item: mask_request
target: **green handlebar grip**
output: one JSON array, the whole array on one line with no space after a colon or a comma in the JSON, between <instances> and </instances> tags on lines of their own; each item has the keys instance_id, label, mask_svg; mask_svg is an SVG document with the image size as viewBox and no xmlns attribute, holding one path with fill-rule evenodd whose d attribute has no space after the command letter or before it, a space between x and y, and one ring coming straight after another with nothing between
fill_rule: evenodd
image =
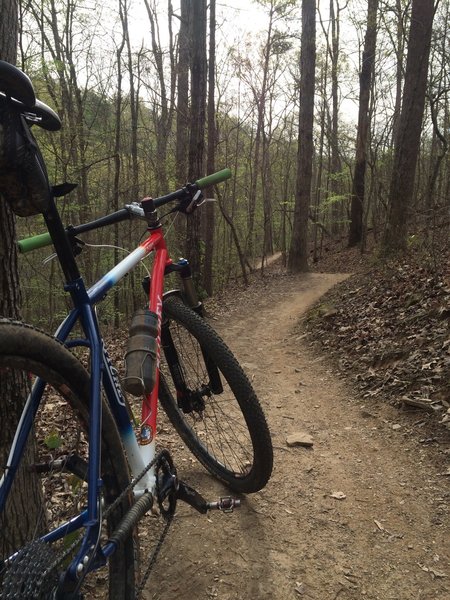
<instances>
[{"instance_id":1,"label":"green handlebar grip","mask_svg":"<svg viewBox=\"0 0 450 600\"><path fill-rule=\"evenodd\" d=\"M29 252L39 248L47 246L52 244L52 240L49 233L42 234L23 239L18 242L19 252L24 253Z\"/></svg>"},{"instance_id":2,"label":"green handlebar grip","mask_svg":"<svg viewBox=\"0 0 450 600\"><path fill-rule=\"evenodd\" d=\"M230 178L232 174L231 173L231 169L227 168L222 170L202 178L196 181L195 184L201 189L220 183Z\"/></svg>"}]
</instances>

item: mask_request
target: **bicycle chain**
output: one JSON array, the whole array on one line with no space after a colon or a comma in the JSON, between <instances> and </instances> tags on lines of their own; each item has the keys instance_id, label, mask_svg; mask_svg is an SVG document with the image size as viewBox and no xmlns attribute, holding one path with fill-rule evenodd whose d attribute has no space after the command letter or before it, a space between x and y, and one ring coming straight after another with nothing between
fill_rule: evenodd
<instances>
[{"instance_id":1,"label":"bicycle chain","mask_svg":"<svg viewBox=\"0 0 450 600\"><path fill-rule=\"evenodd\" d=\"M57 568L72 552L79 544L83 536L81 533L77 538L64 552L55 559L55 554L50 545L39 540L35 540L24 547L16 558L4 571L0 600L16 600L20 598L28 600L46 600L57 582ZM157 467L164 461L166 456L171 456L167 450L162 450L141 472L136 478L132 480L107 509L103 513L102 520L106 519L111 512L120 504L124 497L130 493L137 484L153 466ZM139 598L147 582L156 561L173 519L173 513L164 516L166 524L155 548L149 559L148 567L138 586L135 597ZM52 563L46 568L50 559ZM53 581L52 574L56 577Z\"/></svg>"},{"instance_id":2,"label":"bicycle chain","mask_svg":"<svg viewBox=\"0 0 450 600\"><path fill-rule=\"evenodd\" d=\"M173 520L174 513L168 514L163 516L166 521L166 524L155 548L150 557L148 566L140 582L136 591L136 600L139 599L151 573L168 532L168 531ZM166 456L170 456L169 451L164 449L147 465L137 477L136 479L131 482L108 508L104 514L104 519L120 503L126 494L127 495L153 466L157 467L165 461ZM158 479L156 479L156 490L158 494Z\"/></svg>"},{"instance_id":3,"label":"bicycle chain","mask_svg":"<svg viewBox=\"0 0 450 600\"><path fill-rule=\"evenodd\" d=\"M168 533L171 524L173 520L173 514L166 518L166 524L155 548L150 558L149 563L147 569L142 578L137 588L136 593L136 600L139 600L142 592L148 580L152 570L155 564L165 539Z\"/></svg>"},{"instance_id":4,"label":"bicycle chain","mask_svg":"<svg viewBox=\"0 0 450 600\"><path fill-rule=\"evenodd\" d=\"M139 600L142 592L148 580L152 570L155 564L174 517L176 504L176 498L175 503L171 509L162 510L162 507L160 503L160 511L161 515L166 522L166 524L162 532L157 544L150 557L148 566L136 590L136 599ZM173 463L170 454L167 450L162 450L158 455L158 462L156 470L156 493L158 502L160 502L159 497L159 483L157 469L165 463L166 466L173 467Z\"/></svg>"}]
</instances>

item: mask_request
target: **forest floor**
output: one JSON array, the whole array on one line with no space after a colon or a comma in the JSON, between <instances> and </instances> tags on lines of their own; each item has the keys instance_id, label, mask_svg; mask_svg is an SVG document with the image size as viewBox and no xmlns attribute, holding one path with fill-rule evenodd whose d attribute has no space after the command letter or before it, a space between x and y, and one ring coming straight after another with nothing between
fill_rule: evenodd
<instances>
[{"instance_id":1,"label":"forest floor","mask_svg":"<svg viewBox=\"0 0 450 600\"><path fill-rule=\"evenodd\" d=\"M443 422L450 400L445 382L450 368L448 317L450 289L444 273L430 275L426 268L402 263L377 269L353 252L339 257L334 252L318 266L333 273L316 272L290 277L275 263L262 278L256 277L247 289L238 288L208 304L213 326L222 334L250 377L264 407L273 438L275 461L272 479L263 491L242 498L242 507L231 515L213 514L203 517L181 504L145 592L145 600L242 600L246 599L287 600L299 598L319 600L450 600L450 432ZM181 477L211 500L227 493L177 441L174 456ZM289 447L286 437L299 431L312 437L312 447ZM339 273L343 266L357 275ZM405 401L418 400L415 407Z\"/></svg>"}]
</instances>

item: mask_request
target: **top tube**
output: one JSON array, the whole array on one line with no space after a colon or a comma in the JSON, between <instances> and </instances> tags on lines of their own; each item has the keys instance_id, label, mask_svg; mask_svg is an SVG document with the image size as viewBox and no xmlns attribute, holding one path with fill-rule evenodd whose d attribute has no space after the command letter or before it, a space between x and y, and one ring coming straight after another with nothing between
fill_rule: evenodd
<instances>
[{"instance_id":1,"label":"top tube","mask_svg":"<svg viewBox=\"0 0 450 600\"><path fill-rule=\"evenodd\" d=\"M161 231L156 230L133 251L107 273L87 291L88 295L91 302L95 304L101 300L107 292L110 289L147 256L154 250L164 243L164 238Z\"/></svg>"}]
</instances>

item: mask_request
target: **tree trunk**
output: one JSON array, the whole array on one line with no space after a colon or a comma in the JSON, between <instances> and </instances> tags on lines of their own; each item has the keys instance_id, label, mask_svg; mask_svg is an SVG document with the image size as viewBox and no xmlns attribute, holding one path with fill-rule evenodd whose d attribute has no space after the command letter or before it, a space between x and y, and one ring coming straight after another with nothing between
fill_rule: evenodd
<instances>
[{"instance_id":1,"label":"tree trunk","mask_svg":"<svg viewBox=\"0 0 450 600\"><path fill-rule=\"evenodd\" d=\"M188 181L188 160L189 138L189 79L190 49L189 38L192 0L180 0L180 24L178 38L178 49L175 75L176 79L176 136L175 159L175 170L177 186L182 185ZM174 219L174 229L175 245L173 249L181 256L185 253L186 233L187 224L185 218Z\"/></svg>"},{"instance_id":2,"label":"tree trunk","mask_svg":"<svg viewBox=\"0 0 450 600\"><path fill-rule=\"evenodd\" d=\"M210 0L209 39L208 87L208 95L207 118L208 127L207 150L207 174L212 174L215 170L215 153L216 137L215 114L215 38L216 16L216 4L215 0ZM213 292L213 263L215 219L213 203L207 203L204 208L203 216L204 228L205 250L205 257L203 271L203 285L206 292L211 296ZM204 191L207 197L212 197L212 189Z\"/></svg>"},{"instance_id":3,"label":"tree trunk","mask_svg":"<svg viewBox=\"0 0 450 600\"><path fill-rule=\"evenodd\" d=\"M300 91L299 136L296 197L293 230L288 265L292 272L308 271L308 219L311 200L312 164L313 154L313 129L316 51L315 46L315 0L303 0L302 7L302 25L300 71L301 72Z\"/></svg>"},{"instance_id":4,"label":"tree trunk","mask_svg":"<svg viewBox=\"0 0 450 600\"><path fill-rule=\"evenodd\" d=\"M268 4L269 8L269 22L265 46L263 52L263 76L260 89L253 88L253 92L257 113L257 123L255 136L252 172L249 200L249 215L246 254L250 259L254 258L254 235L255 215L258 191L257 186L261 167L263 175L265 174L264 153L265 121L269 71L273 40L273 32L274 20L276 16L276 4L274 0L270 0ZM271 224L267 223L266 199L264 202L264 233L263 254L265 254L265 243L266 239L271 237L268 233L271 229ZM262 178L262 186L265 187L264 175ZM263 200L266 194L263 190ZM261 160L261 148L263 156Z\"/></svg>"},{"instance_id":5,"label":"tree trunk","mask_svg":"<svg viewBox=\"0 0 450 600\"><path fill-rule=\"evenodd\" d=\"M398 127L400 115L401 105L402 88L404 67L403 61L404 61L405 38L404 25L404 11L401 0L396 0L396 6L395 10L397 17L397 36L396 57L397 61L396 70L396 90L394 111L392 133L392 140L394 144L398 134Z\"/></svg>"},{"instance_id":6,"label":"tree trunk","mask_svg":"<svg viewBox=\"0 0 450 600\"><path fill-rule=\"evenodd\" d=\"M177 131L176 146L176 173L178 184L182 184L187 181L188 173L188 168L189 126L189 75L190 53L189 35L190 27L189 23L192 11L191 4L191 0L181 0L180 5L180 17L179 46L177 72L177 104L176 127Z\"/></svg>"},{"instance_id":7,"label":"tree trunk","mask_svg":"<svg viewBox=\"0 0 450 600\"><path fill-rule=\"evenodd\" d=\"M0 316L20 319L21 295L18 270L17 251L15 236L15 218L4 199L0 195ZM1 515L0 526L0 555L3 559L14 548L16 542L23 543L25 515L29 515L32 523L34 511L39 512L39 501L36 479L26 470L22 468L7 503L5 512ZM0 464L5 465L14 434L14 429L23 406L16 400L24 397L25 381L17 381L9 373L2 373L0 392ZM18 21L18 8L16 0L0 0L0 59L15 64L17 53ZM8 525L8 539L1 533L5 531L4 518Z\"/></svg>"},{"instance_id":8,"label":"tree trunk","mask_svg":"<svg viewBox=\"0 0 450 600\"><path fill-rule=\"evenodd\" d=\"M355 165L351 202L351 218L349 234L349 246L354 246L360 243L362 239L363 213L365 190L365 180L367 153L367 139L370 126L370 117L369 108L371 84L375 54L377 29L377 18L378 0L368 0L367 25L360 77L360 93Z\"/></svg>"},{"instance_id":9,"label":"tree trunk","mask_svg":"<svg viewBox=\"0 0 450 600\"><path fill-rule=\"evenodd\" d=\"M206 46L206 0L196 0L192 5L190 41L191 53L191 94L189 157L189 169L188 176L190 181L194 181L204 174L205 121L206 99L207 63ZM200 227L200 213L197 211L188 217L187 224L186 247L186 253L191 264L195 281L199 282L202 258Z\"/></svg>"},{"instance_id":10,"label":"tree trunk","mask_svg":"<svg viewBox=\"0 0 450 600\"><path fill-rule=\"evenodd\" d=\"M417 159L419 151L422 121L424 110L426 86L434 11L434 0L413 0L412 5L411 22L408 43L408 51L404 87L402 107L399 123L398 134L395 145L393 169L390 186L389 199L389 210L388 221L384 239L384 248L387 253L394 253L406 250L407 244L408 222L411 210Z\"/></svg>"},{"instance_id":11,"label":"tree trunk","mask_svg":"<svg viewBox=\"0 0 450 600\"><path fill-rule=\"evenodd\" d=\"M339 234L342 208L341 203L337 198L341 195L341 185L339 176L341 172L341 162L339 152L339 107L338 98L339 84L338 77L340 33L340 9L338 1L336 14L334 6L335 0L330 0L330 17L332 34L331 45L329 49L331 60L331 87L332 103L331 126L331 156L329 188L329 192L333 199L331 210L332 221L331 228L333 235Z\"/></svg>"},{"instance_id":12,"label":"tree trunk","mask_svg":"<svg viewBox=\"0 0 450 600\"><path fill-rule=\"evenodd\" d=\"M113 208L115 211L119 210L119 200L120 194L119 190L121 171L121 135L122 103L122 54L125 44L125 32L122 30L122 38L116 51L117 67L117 77L115 107L115 125L114 148L114 170L113 193ZM113 290L114 298L114 324L117 329L120 325L120 317L119 313L120 303L119 289L117 287ZM119 223L114 224L114 264L118 263L120 259L119 250ZM123 27L124 21L122 13L126 8L121 0L119 4L119 10L121 14L121 22Z\"/></svg>"},{"instance_id":13,"label":"tree trunk","mask_svg":"<svg viewBox=\"0 0 450 600\"><path fill-rule=\"evenodd\" d=\"M161 46L157 7L154 3L150 4L149 0L144 0L150 23L153 61L156 72L158 83L157 95L158 99L153 106L153 119L155 124L156 150L158 158L155 165L156 175L156 188L154 194L167 194L169 187L167 169L167 159L168 143L171 135L174 109L175 85L175 66L173 36L171 27L172 7L170 0L168 4L169 42L170 78L167 77L164 61L165 54ZM169 87L166 83L167 78L169 82Z\"/></svg>"}]
</instances>

